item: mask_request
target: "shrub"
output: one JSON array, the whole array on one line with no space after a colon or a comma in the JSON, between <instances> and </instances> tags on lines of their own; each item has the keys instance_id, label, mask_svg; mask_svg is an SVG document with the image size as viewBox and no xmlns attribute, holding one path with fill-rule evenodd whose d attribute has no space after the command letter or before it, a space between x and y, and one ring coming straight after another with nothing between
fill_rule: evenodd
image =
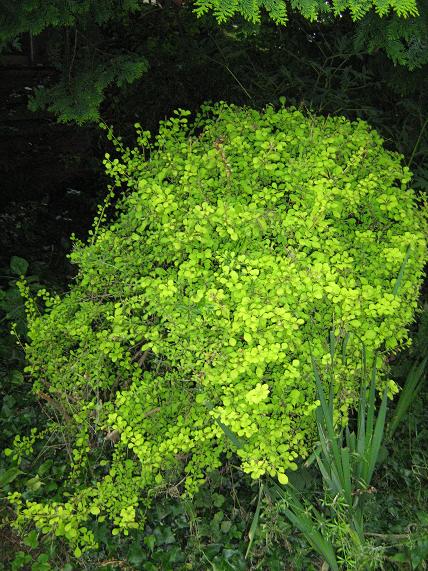
<instances>
[{"instance_id":1,"label":"shrub","mask_svg":"<svg viewBox=\"0 0 428 571\"><path fill-rule=\"evenodd\" d=\"M414 317L425 254L426 217L408 184L412 176L398 154L384 150L381 137L362 121L351 123L342 117L310 117L295 109L257 111L222 104L204 107L191 127L184 111L162 124L153 144L137 124L138 148L121 150L121 160L106 158L106 167L117 185L125 189L114 222L104 226L102 213L87 244L78 244L70 257L80 270L76 282L64 298L43 295L47 308L42 316L28 299L29 321L28 371L34 379L34 388L60 416L71 458L67 497L49 502L26 501L14 494L19 524L30 519L44 532L52 531L72 541L78 550L95 544L87 523L91 516L112 521L114 534L141 525L145 503L162 490L191 493L236 447L243 471L258 479L266 473L286 483L286 473L311 452L316 433L314 411L318 406L310 356L319 363L322 378L328 380L336 344L346 344L346 359L335 358L334 401L343 421L359 395L361 341L372 358L378 352L378 369L385 371L385 356L407 342L406 327ZM393 383L380 374L380 385L395 391Z\"/></svg>"}]
</instances>

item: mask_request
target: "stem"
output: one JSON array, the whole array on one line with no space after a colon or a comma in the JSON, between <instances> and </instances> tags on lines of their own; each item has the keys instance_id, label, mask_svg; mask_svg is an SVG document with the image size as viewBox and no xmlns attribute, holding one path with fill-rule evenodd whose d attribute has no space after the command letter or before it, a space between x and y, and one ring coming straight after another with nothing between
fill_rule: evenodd
<instances>
[{"instance_id":1,"label":"stem","mask_svg":"<svg viewBox=\"0 0 428 571\"><path fill-rule=\"evenodd\" d=\"M411 534L385 534L377 533L367 532L366 531L365 536L374 537L382 539L389 539L393 540L402 539L409 539L410 535Z\"/></svg>"},{"instance_id":2,"label":"stem","mask_svg":"<svg viewBox=\"0 0 428 571\"><path fill-rule=\"evenodd\" d=\"M421 129L418 137L414 146L409 160L407 164L408 168L412 164L415 154L417 150L423 134L426 127L428 123L428 117L427 117Z\"/></svg>"}]
</instances>

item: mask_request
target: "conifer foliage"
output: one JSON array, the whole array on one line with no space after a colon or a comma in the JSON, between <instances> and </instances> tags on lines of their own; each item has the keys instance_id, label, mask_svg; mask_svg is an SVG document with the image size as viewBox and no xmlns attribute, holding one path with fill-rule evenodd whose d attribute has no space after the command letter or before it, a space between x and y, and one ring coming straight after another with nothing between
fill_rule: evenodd
<instances>
[{"instance_id":1,"label":"conifer foliage","mask_svg":"<svg viewBox=\"0 0 428 571\"><path fill-rule=\"evenodd\" d=\"M145 56L137 46L126 42L132 17L134 25L154 7L140 0L127 0L119 2L115 0L87 0L76 2L65 2L61 0L8 0L1 2L0 19L0 52L12 39L29 31L34 37L45 31L45 43L50 63L57 69L56 80L52 85L39 87L30 102L30 108L34 110L46 108L57 116L61 122L74 121L81 123L97 120L99 116L99 110L107 87L114 86L121 88L141 77L148 68L148 63Z\"/></svg>"},{"instance_id":2,"label":"conifer foliage","mask_svg":"<svg viewBox=\"0 0 428 571\"><path fill-rule=\"evenodd\" d=\"M328 2L321 0L257 0L253 1L245 0L195 0L198 12L203 13L209 10L213 10L218 20L223 21L238 13L246 19L252 21L260 21L260 11L264 9L275 22L285 24L290 10L299 12L307 19L314 20L326 14L338 16L349 10L353 19L357 21L371 11L373 11L380 16L384 16L391 12L401 17L415 16L419 13L416 0L335 0Z\"/></svg>"},{"instance_id":3,"label":"conifer foliage","mask_svg":"<svg viewBox=\"0 0 428 571\"><path fill-rule=\"evenodd\" d=\"M114 87L121 89L142 77L156 58L156 45L148 37L148 30L163 39L169 14L179 11L194 15L184 23L189 27L198 26L195 14L201 17L206 15L211 28L231 21L239 30L244 20L256 25L267 20L286 27L287 22L300 16L312 22L329 23L350 17L354 23L356 48L373 52L382 49L393 62L414 69L426 63L428 58L428 24L426 3L416 0L336 0L329 2L318 0L197 0L182 3L135 0L85 0L78 2L64 2L60 0L2 0L0 14L0 50L21 34L28 32L35 36L44 31L50 62L58 71L54 83L40 87L31 99L31 109L47 108L61 120L83 122L99 120L99 113L107 88Z\"/></svg>"}]
</instances>

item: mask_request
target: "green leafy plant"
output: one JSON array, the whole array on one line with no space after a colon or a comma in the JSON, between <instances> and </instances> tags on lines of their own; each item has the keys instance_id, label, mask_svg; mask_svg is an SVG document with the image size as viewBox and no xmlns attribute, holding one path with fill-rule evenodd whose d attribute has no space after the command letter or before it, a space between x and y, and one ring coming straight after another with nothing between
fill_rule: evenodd
<instances>
[{"instance_id":1,"label":"green leafy plant","mask_svg":"<svg viewBox=\"0 0 428 571\"><path fill-rule=\"evenodd\" d=\"M144 526L145 512L154 495L167 492L172 487L182 494L194 494L211 470L221 466L234 449L224 432L230 431L240 439L238 454L243 471L255 479L267 474L285 484L288 470L297 469L297 460L309 456L316 440L315 410L319 404L311 357L319 362L321 382L328 383L331 371L331 346L346 340L347 358L336 362L332 395L339 424L346 425L349 410L359 401L360 343L364 342L369 360L378 353L378 388L393 394L397 386L384 378L384 353L396 351L407 342L407 325L412 321L426 253L424 207L418 209L415 195L408 185L411 175L400 156L384 149L381 138L362 121L351 123L340 117L307 116L295 109L257 111L222 104L204 107L191 127L183 110L162 125L155 141L137 125L138 147L130 150L110 133L122 157L106 157L106 167L116 186L125 189L114 222L106 226L103 206L87 244L77 243L70 259L80 267L76 283L64 298L38 292L47 309L43 315L22 284L29 319L28 372L34 381L34 392L42 398L52 416L50 428L68 471L67 494L50 501L28 500L17 492L9 496L16 509L18 528L31 520L40 531L66 538L74 547L76 556L97 544L91 522L110 522L113 537ZM18 462L32 448L33 440L18 439L9 454Z\"/></svg>"},{"instance_id":2,"label":"green leafy plant","mask_svg":"<svg viewBox=\"0 0 428 571\"><path fill-rule=\"evenodd\" d=\"M316 459L327 497L327 514L299 499L299 493L291 484L283 489L275 483L271 484L272 493L284 500L284 514L303 534L314 550L322 556L332 570L338 570L344 563L346 569L360 569L364 558L364 568L377 568L379 562L373 558L374 551L368 546L364 533L364 503L370 491L373 474L378 461L384 432L388 391L384 390L379 410L376 414L376 380L377 374L376 361L372 368L368 387L366 383L368 378L365 352L363 347L361 388L355 432L347 426L339 432L335 426L335 415L333 399L325 393L316 363L312 363L320 406L316 411L319 442L319 447L307 464ZM347 541L336 531L341 530L347 536ZM370 558L364 557L365 550L370 552Z\"/></svg>"},{"instance_id":3,"label":"green leafy plant","mask_svg":"<svg viewBox=\"0 0 428 571\"><path fill-rule=\"evenodd\" d=\"M388 455L383 442L385 427L390 441L393 435L407 414L411 403L422 389L421 377L425 366L425 359L414 364L405 380L403 390L391 418L386 422L387 394L384 390L380 403L376 405L376 362L372 367L369 383L365 351L362 347L363 376L357 415L346 427L339 430L335 423L335 412L331 395L326 394L315 361L313 367L320 406L316 411L319 440L318 447L311 456L293 477L290 484L283 488L273 481L266 488L266 493L275 500L282 499L284 505L280 508L287 518L303 535L312 547L332 569L372 569L384 568L385 561L409 564L411 569L418 569L426 551L426 544L414 523L414 532L404 531L404 522L399 533L367 533L367 521L377 517L374 512L384 503L385 488L374 501L371 494L379 492L372 485L375 467ZM298 484L305 472L316 462L324 489L325 497L320 506L316 496L312 495L311 500L304 496ZM401 548L399 553L391 556L386 553L393 548ZM426 518L425 512L418 512L422 525ZM370 521L372 531L377 524ZM377 546L373 542L373 537L377 538ZM369 499L372 505L366 506ZM332 347L332 365L334 352Z\"/></svg>"},{"instance_id":4,"label":"green leafy plant","mask_svg":"<svg viewBox=\"0 0 428 571\"><path fill-rule=\"evenodd\" d=\"M1 437L0 442L2 446L22 428L22 421L28 419L29 411L25 409L26 396L29 392L29 387L25 385L23 372L24 364L24 356L23 345L26 339L27 325L24 300L21 295L17 284L22 277L26 276L29 291L36 295L41 286L38 276L28 273L29 265L27 260L18 256L12 256L8 267L2 268L1 274L4 287L0 291L0 395L1 399L0 419ZM18 416L15 409L18 398L20 402L20 413Z\"/></svg>"},{"instance_id":5,"label":"green leafy plant","mask_svg":"<svg viewBox=\"0 0 428 571\"><path fill-rule=\"evenodd\" d=\"M29 289L35 296L41 288L40 277L29 272L30 265L27 260L19 256L11 256L8 267L2 268L0 275L4 286L0 293L0 447L3 453L0 458L0 534L3 534L11 515L6 506L5 498L10 490L17 485L18 480L26 477L26 467L10 461L7 446L13 437L27 429L39 420L39 428L43 423L38 417L37 402L31 391L31 387L24 376L24 358L23 345L26 339L27 327L24 302L19 289L18 283L25 275ZM49 571L49 554L38 552L34 558L30 554L18 549L13 553L9 553L8 545L0 554L0 570L9 569L16 570L26 568L36 571ZM26 480L25 491L36 491L42 484L38 474L34 475ZM38 544L37 533L33 530L29 535L24 535L23 542L24 546L36 548ZM3 566L4 556L8 559L9 566ZM42 474L43 464L39 472Z\"/></svg>"},{"instance_id":6,"label":"green leafy plant","mask_svg":"<svg viewBox=\"0 0 428 571\"><path fill-rule=\"evenodd\" d=\"M0 441L2 446L6 445L6 441L19 431L22 426L17 418L14 408L17 403L15 391L21 392L20 388L24 383L23 369L24 363L23 345L27 326L24 303L17 285L18 280L27 273L29 265L26 259L16 256L12 256L8 267L2 268L1 272L4 288L0 290L0 395L1 399L0 420L1 436ZM39 287L38 277L33 275L27 275L28 283L33 293L36 294ZM27 415L21 410L21 419ZM28 385L25 390L28 395Z\"/></svg>"}]
</instances>

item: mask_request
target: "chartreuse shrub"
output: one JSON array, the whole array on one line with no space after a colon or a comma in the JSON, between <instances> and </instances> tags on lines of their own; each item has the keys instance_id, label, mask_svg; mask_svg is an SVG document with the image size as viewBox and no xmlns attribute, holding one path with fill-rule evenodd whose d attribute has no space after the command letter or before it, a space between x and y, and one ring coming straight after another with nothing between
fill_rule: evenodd
<instances>
[{"instance_id":1,"label":"chartreuse shrub","mask_svg":"<svg viewBox=\"0 0 428 571\"><path fill-rule=\"evenodd\" d=\"M47 309L40 316L35 301L27 300L29 320L28 371L34 379L34 388L60 420L51 426L55 435L64 434L64 448L70 456L67 495L47 501L30 501L17 494L10 496L17 509L17 526L32 522L43 532L65 537L75 545L76 553L95 545L92 520L111 521L113 535L144 524L144 511L151 498L165 490L193 494L209 471L218 467L236 450L243 471L257 479L267 474L286 484L286 473L311 452L316 434L315 410L318 404L311 359L319 364L321 382L330 382L332 345L346 344L346 358L334 362L334 398L337 421L345 422L348 409L358 401L362 342L369 358L379 351L378 368L383 372L383 354L397 350L407 342L406 327L413 319L425 255L426 216L408 185L411 175L397 154L384 150L381 137L362 121L351 123L342 117L310 117L295 109L257 111L220 104L204 108L191 127L184 111L162 124L154 142L137 126L139 146L131 151L115 140L122 158L106 158L107 171L124 191L114 222L105 226L102 213L87 244L78 243L70 258L80 269L75 283L63 298L42 294ZM396 386L380 374L379 387L393 393Z\"/></svg>"}]
</instances>

